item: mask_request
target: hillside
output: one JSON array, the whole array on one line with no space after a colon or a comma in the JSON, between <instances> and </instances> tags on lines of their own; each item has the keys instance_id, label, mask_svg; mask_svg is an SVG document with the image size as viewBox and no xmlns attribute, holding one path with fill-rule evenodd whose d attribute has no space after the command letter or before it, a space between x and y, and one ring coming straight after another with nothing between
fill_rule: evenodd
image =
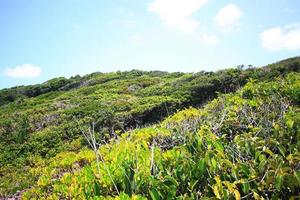
<instances>
[{"instance_id":1,"label":"hillside","mask_svg":"<svg viewBox=\"0 0 300 200\"><path fill-rule=\"evenodd\" d=\"M212 197L227 199L270 197L281 198L299 195L300 187L299 154L300 98L300 58L292 58L260 68L240 68L211 72L187 73L147 72L135 70L128 72L104 73L95 73L83 77L77 76L69 79L59 78L37 85L16 87L0 90L0 197L13 194L20 190L26 189L23 199L99 199L119 196L120 199L138 198L162 199ZM92 151L84 134L94 133L97 140L96 148L100 151Z\"/></svg>"}]
</instances>

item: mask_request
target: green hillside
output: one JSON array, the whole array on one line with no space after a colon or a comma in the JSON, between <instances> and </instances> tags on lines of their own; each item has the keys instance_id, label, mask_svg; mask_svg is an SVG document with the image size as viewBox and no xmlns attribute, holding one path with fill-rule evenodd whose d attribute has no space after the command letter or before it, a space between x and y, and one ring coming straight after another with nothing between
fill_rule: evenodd
<instances>
[{"instance_id":1,"label":"green hillside","mask_svg":"<svg viewBox=\"0 0 300 200\"><path fill-rule=\"evenodd\" d=\"M206 198L229 199L249 199L298 197L300 190L300 116L299 112L300 100L300 58L292 58L260 68L241 67L214 72L184 73L170 73L157 71L147 72L135 70L127 72L105 73L96 73L81 77L77 76L69 79L57 78L38 85L24 86L0 90L0 197L9 196L23 189L23 199L101 199L105 198L132 199L193 199ZM91 150L91 135L96 138L95 151Z\"/></svg>"}]
</instances>

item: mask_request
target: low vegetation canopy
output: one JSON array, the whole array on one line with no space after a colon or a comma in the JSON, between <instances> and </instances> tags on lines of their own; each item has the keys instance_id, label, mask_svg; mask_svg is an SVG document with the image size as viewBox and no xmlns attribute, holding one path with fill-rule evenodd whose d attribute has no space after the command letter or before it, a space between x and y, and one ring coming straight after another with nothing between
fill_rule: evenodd
<instances>
[{"instance_id":1,"label":"low vegetation canopy","mask_svg":"<svg viewBox=\"0 0 300 200\"><path fill-rule=\"evenodd\" d=\"M157 71L147 72L135 70L127 72L103 73L96 73L81 77L77 76L69 79L61 78L54 79L40 85L24 86L0 90L0 196L6 197L21 191L23 199L208 199L299 199L300 185L300 69L299 58L293 58L260 68L242 67L214 72L184 73L170 73Z\"/></svg>"}]
</instances>

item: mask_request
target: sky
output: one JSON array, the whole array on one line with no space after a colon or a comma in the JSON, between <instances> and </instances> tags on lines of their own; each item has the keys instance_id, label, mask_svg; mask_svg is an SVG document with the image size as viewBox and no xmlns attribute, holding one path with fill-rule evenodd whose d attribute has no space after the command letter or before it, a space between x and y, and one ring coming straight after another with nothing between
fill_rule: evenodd
<instances>
[{"instance_id":1,"label":"sky","mask_svg":"<svg viewBox=\"0 0 300 200\"><path fill-rule=\"evenodd\" d=\"M85 0L0 0L0 88L40 83L55 77L82 75L98 71L107 72L120 70L124 71L133 69L192 72L204 71L214 71L243 64L248 65L261 66L287 58L300 55L300 0L230 0Z\"/></svg>"}]
</instances>

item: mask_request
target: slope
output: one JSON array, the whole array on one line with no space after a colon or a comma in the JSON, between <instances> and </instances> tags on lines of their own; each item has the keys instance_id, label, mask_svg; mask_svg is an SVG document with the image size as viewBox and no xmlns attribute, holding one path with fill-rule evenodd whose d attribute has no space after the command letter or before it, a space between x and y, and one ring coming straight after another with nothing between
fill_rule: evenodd
<instances>
[{"instance_id":1,"label":"slope","mask_svg":"<svg viewBox=\"0 0 300 200\"><path fill-rule=\"evenodd\" d=\"M190 108L181 111L165 119L162 123L145 128L138 129L127 132L105 144L101 144L96 154L92 150L84 149L77 153L71 152L63 152L48 160L41 160L34 163L30 173L41 176L35 185L23 194L24 199L142 199L232 199L280 199L299 198L300 186L300 111L300 73L291 73L282 78L264 82L252 80L245 87L233 94L220 95L201 109ZM101 157L97 162L96 156Z\"/></svg>"},{"instance_id":2,"label":"slope","mask_svg":"<svg viewBox=\"0 0 300 200\"><path fill-rule=\"evenodd\" d=\"M30 170L37 160L50 159L61 152L68 151L77 152L88 145L82 135L80 127L86 128L93 122L95 130L100 136L103 142L107 142L128 130L157 123L165 117L179 110L191 106L199 106L216 97L218 92L224 93L232 92L243 86L249 79L254 78L261 81L266 80L271 80L292 71L300 71L299 58L293 58L261 68L231 69L214 72L184 73L169 73L156 71L146 72L135 70L128 72L104 73L96 73L81 77L77 76L69 79L62 78L54 79L39 85L17 87L0 91L0 136L0 196L14 193L18 190L30 187L37 177L30 174Z\"/></svg>"}]
</instances>

